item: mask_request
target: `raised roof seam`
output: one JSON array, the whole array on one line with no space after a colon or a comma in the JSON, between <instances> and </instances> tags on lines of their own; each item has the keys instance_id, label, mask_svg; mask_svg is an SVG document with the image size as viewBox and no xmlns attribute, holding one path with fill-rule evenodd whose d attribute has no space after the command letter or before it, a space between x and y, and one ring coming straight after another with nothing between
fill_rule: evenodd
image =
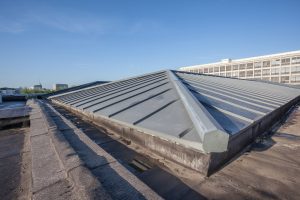
<instances>
[{"instance_id":1,"label":"raised roof seam","mask_svg":"<svg viewBox=\"0 0 300 200\"><path fill-rule=\"evenodd\" d=\"M193 95L189 90L179 79L174 73L175 72L168 70L168 74L170 81L174 86L179 96L182 101L185 108L190 118L193 123L195 128L201 139L203 144L206 142L205 139L205 135L214 132L218 132L221 134L228 135L229 140L229 136L217 121L213 119L213 118L207 110L197 101ZM226 144L226 149L220 148L216 146L215 147L211 147L211 150L214 149L217 151L225 151L227 150L227 146ZM227 141L223 141L223 142L228 143L228 139Z\"/></svg>"}]
</instances>

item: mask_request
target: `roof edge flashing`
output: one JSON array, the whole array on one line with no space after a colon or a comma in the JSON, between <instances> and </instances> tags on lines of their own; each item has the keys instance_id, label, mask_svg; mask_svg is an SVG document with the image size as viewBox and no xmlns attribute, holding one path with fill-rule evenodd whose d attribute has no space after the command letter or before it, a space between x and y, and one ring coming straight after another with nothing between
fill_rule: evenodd
<instances>
[{"instance_id":1,"label":"roof edge flashing","mask_svg":"<svg viewBox=\"0 0 300 200\"><path fill-rule=\"evenodd\" d=\"M219 152L223 152L227 151L229 139L229 134L222 132L224 131L217 130L205 134L204 137L203 147L202 147L205 152L209 153L213 152L217 153Z\"/></svg>"}]
</instances>

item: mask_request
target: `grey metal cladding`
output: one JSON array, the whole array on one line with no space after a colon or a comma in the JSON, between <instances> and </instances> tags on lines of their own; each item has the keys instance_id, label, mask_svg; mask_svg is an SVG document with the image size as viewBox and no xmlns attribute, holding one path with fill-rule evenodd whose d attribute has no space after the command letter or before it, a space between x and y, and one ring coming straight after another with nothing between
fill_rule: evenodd
<instances>
[{"instance_id":1,"label":"grey metal cladding","mask_svg":"<svg viewBox=\"0 0 300 200\"><path fill-rule=\"evenodd\" d=\"M161 135L165 135L168 139L175 138L185 144L198 144L199 149L205 152L221 152L226 151L228 141L231 135L239 133L247 127L299 96L300 90L293 88L261 82L242 80L183 72L166 70L100 85L57 96L51 99L91 114L103 116L125 123L131 126L139 127Z\"/></svg>"},{"instance_id":2,"label":"grey metal cladding","mask_svg":"<svg viewBox=\"0 0 300 200\"><path fill-rule=\"evenodd\" d=\"M193 94L206 108L210 113L228 133L233 134L237 133L248 125L272 112L300 95L300 90L280 85L276 85L268 83L246 80L241 80L230 78L196 74L176 71L175 73Z\"/></svg>"}]
</instances>

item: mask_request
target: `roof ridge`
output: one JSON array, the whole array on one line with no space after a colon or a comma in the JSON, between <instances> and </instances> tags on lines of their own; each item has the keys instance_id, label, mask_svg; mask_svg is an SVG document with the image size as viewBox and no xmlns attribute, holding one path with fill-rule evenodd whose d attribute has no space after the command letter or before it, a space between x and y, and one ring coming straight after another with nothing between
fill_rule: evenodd
<instances>
[{"instance_id":1,"label":"roof ridge","mask_svg":"<svg viewBox=\"0 0 300 200\"><path fill-rule=\"evenodd\" d=\"M221 152L226 151L229 139L229 135L204 107L200 102L196 100L194 96L175 74L173 70L167 70L169 78L177 92L190 118L194 125L194 126L202 141L203 147L204 152Z\"/></svg>"}]
</instances>

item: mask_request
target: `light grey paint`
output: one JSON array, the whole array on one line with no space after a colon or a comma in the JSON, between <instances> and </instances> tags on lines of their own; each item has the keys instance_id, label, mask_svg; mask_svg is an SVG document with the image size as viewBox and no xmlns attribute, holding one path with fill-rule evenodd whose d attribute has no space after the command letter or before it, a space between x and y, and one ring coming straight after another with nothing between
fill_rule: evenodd
<instances>
[{"instance_id":1,"label":"light grey paint","mask_svg":"<svg viewBox=\"0 0 300 200\"><path fill-rule=\"evenodd\" d=\"M221 152L226 151L229 137L240 132L252 124L299 96L300 90L284 86L260 82L243 80L197 74L175 71L161 71L157 72L83 89L70 93L62 94L51 99L95 115L104 116L124 123L156 132L161 133L177 140L199 142L199 147L206 152Z\"/></svg>"}]
</instances>

